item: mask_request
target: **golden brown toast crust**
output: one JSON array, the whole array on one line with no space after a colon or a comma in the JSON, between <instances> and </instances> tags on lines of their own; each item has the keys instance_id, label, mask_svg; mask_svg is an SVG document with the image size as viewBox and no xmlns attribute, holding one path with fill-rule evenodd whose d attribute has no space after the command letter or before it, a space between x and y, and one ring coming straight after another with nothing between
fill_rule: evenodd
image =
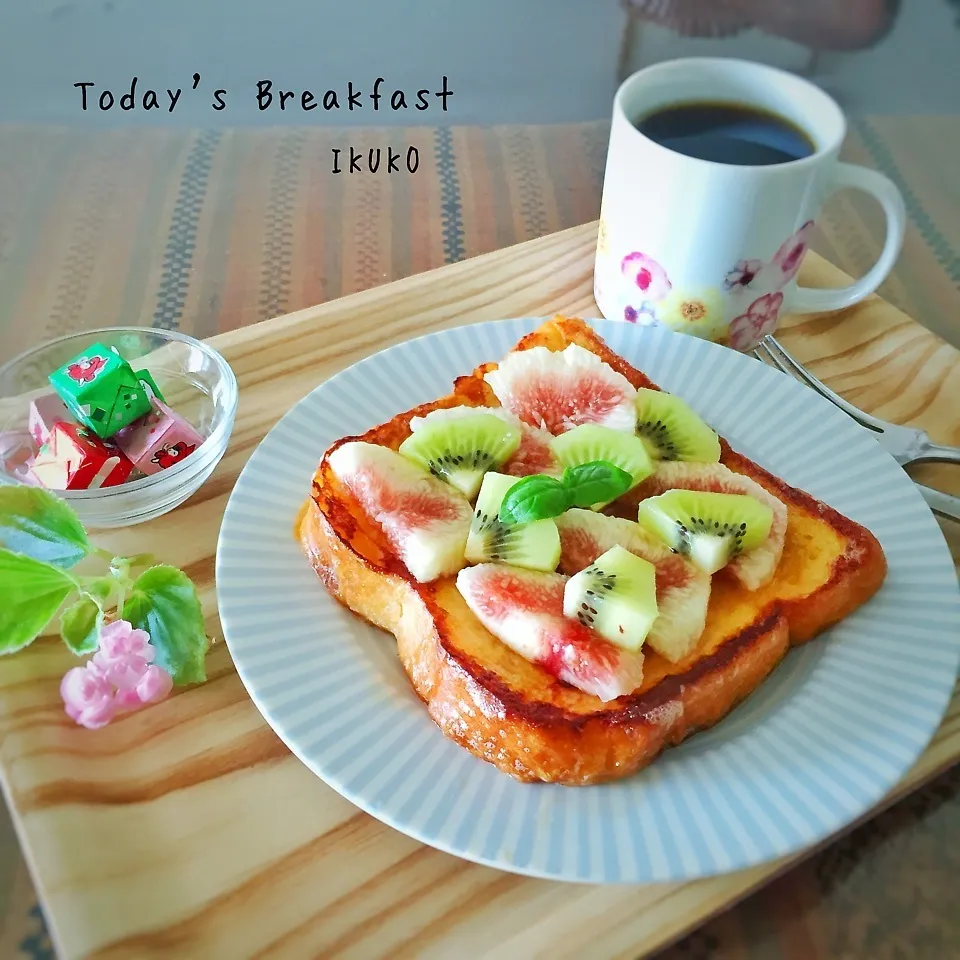
<instances>
[{"instance_id":1,"label":"golden brown toast crust","mask_svg":"<svg viewBox=\"0 0 960 960\"><path fill-rule=\"evenodd\" d=\"M457 378L453 394L399 415L359 437L343 438L330 447L314 478L312 496L297 524L302 548L331 594L357 614L396 636L401 662L434 721L447 736L519 779L584 784L628 775L652 761L665 747L679 742L691 733L714 725L761 683L794 643L804 642L853 611L879 589L887 570L883 551L871 533L808 495L787 485L722 443L722 460L730 469L751 477L788 505L789 520L784 555L772 584L752 594L723 573L714 577L706 629L696 653L674 665L650 651L646 654L643 686L631 695L606 704L556 680L497 641L477 622L450 579L422 585L415 581L329 469L326 456L344 442L359 439L395 448L409 435L409 420L439 407L498 404L482 376L494 364L483 364L471 375ZM658 388L647 377L609 349L583 321L556 318L521 340L516 350L539 345L558 350L573 342L592 351L636 386ZM609 510L634 519L636 499L626 498Z\"/></svg>"}]
</instances>

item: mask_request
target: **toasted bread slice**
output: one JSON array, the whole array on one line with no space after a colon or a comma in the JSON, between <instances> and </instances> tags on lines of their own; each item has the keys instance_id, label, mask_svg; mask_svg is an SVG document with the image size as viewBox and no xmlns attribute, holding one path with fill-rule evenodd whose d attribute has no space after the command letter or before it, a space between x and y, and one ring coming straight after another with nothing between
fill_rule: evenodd
<instances>
[{"instance_id":1,"label":"toasted bread slice","mask_svg":"<svg viewBox=\"0 0 960 960\"><path fill-rule=\"evenodd\" d=\"M396 636L401 662L442 733L519 780L581 785L626 776L650 763L666 746L678 743L693 732L713 726L762 682L793 644L806 642L862 604L881 587L887 564L877 539L868 531L807 494L782 482L722 442L722 462L733 471L750 477L788 506L788 522L783 554L772 582L752 593L724 571L714 577L705 630L695 652L676 664L647 651L642 687L607 704L565 684L517 654L487 632L467 606L451 577L425 584L416 582L387 544L381 532L338 481L324 458L315 474L311 497L298 518L298 534L304 551L330 593L358 615ZM360 437L341 439L326 454L352 438L396 448L410 434L409 421L440 407L499 405L482 376L495 365L485 364L455 382L453 394L397 416ZM637 387L658 387L614 352L582 321L557 317L520 341L515 350L541 346L560 351L573 342L594 353ZM606 509L636 519L636 501L629 498Z\"/></svg>"}]
</instances>

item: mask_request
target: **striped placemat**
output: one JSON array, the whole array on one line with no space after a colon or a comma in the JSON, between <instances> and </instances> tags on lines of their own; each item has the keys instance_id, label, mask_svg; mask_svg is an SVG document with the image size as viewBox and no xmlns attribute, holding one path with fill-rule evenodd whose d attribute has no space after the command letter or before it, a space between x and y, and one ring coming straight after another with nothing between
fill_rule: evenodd
<instances>
[{"instance_id":1,"label":"striped placemat","mask_svg":"<svg viewBox=\"0 0 960 960\"><path fill-rule=\"evenodd\" d=\"M218 131L136 130L97 132L0 126L0 355L6 356L46 337L103 324L145 324L210 335L587 221L598 215L608 124L600 123L541 127L364 129L290 128ZM960 118L872 118L854 122L845 151L847 159L880 168L896 181L906 197L911 221L902 259L881 292L888 300L941 334L960 341L960 324L953 320L960 277L960 189L946 160L960 149ZM863 274L879 252L883 225L871 199L852 193L835 196L821 220L817 249L852 275ZM379 172L348 173L346 160L352 147L367 165L370 150L381 152ZM387 172L388 150L404 156L411 147L417 154L418 172ZM332 173L336 149L343 173Z\"/></svg>"}]
</instances>

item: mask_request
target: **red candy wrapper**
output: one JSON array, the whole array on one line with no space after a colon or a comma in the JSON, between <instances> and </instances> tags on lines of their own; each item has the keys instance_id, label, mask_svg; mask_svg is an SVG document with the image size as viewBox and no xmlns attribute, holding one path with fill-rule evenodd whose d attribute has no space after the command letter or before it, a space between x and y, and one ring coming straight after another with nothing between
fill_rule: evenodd
<instances>
[{"instance_id":1,"label":"red candy wrapper","mask_svg":"<svg viewBox=\"0 0 960 960\"><path fill-rule=\"evenodd\" d=\"M193 452L203 442L203 438L190 423L158 399L153 398L151 412L119 432L113 439L137 469L146 475L154 474L178 463Z\"/></svg>"},{"instance_id":2,"label":"red candy wrapper","mask_svg":"<svg viewBox=\"0 0 960 960\"><path fill-rule=\"evenodd\" d=\"M31 401L28 418L28 428L38 448L47 443L53 425L58 422L71 422L72 418L63 402L58 395L51 393Z\"/></svg>"},{"instance_id":3,"label":"red candy wrapper","mask_svg":"<svg viewBox=\"0 0 960 960\"><path fill-rule=\"evenodd\" d=\"M57 422L51 428L48 440L37 455L31 467L31 473L45 488L59 490L94 489L122 484L133 472L133 465L118 447L106 444L92 432L76 424Z\"/></svg>"}]
</instances>

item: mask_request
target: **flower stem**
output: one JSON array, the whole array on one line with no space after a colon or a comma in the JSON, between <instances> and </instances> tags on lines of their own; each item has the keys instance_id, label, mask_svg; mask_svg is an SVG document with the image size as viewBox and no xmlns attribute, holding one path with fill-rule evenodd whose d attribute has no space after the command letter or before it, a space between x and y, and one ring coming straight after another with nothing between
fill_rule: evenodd
<instances>
[{"instance_id":1,"label":"flower stem","mask_svg":"<svg viewBox=\"0 0 960 960\"><path fill-rule=\"evenodd\" d=\"M115 557L111 559L110 573L115 583L117 610L117 617L122 620L123 614L123 606L127 593L132 586L133 582L129 574L130 570L131 560L126 558Z\"/></svg>"},{"instance_id":2,"label":"flower stem","mask_svg":"<svg viewBox=\"0 0 960 960\"><path fill-rule=\"evenodd\" d=\"M125 559L126 562L129 567L137 567L154 565L156 557L150 553L141 553Z\"/></svg>"}]
</instances>

